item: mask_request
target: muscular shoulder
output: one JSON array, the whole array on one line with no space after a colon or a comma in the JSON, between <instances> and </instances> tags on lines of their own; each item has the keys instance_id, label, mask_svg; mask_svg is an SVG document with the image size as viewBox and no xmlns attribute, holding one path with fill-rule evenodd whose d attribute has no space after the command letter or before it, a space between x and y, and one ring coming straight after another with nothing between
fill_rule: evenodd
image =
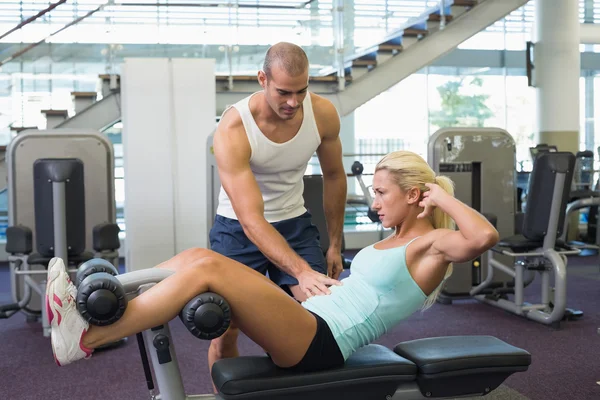
<instances>
[{"instance_id":1,"label":"muscular shoulder","mask_svg":"<svg viewBox=\"0 0 600 400\"><path fill-rule=\"evenodd\" d=\"M238 133L244 130L242 119L240 114L238 110L233 107L229 107L223 114L219 122L217 127L217 131L222 134L232 134Z\"/></svg>"},{"instance_id":2,"label":"muscular shoulder","mask_svg":"<svg viewBox=\"0 0 600 400\"><path fill-rule=\"evenodd\" d=\"M240 115L237 109L232 107L225 111L217 127L214 137L215 152L220 148L227 148L228 152L232 150L249 150L249 144L243 123Z\"/></svg>"},{"instance_id":3,"label":"muscular shoulder","mask_svg":"<svg viewBox=\"0 0 600 400\"><path fill-rule=\"evenodd\" d=\"M423 258L424 257L429 257L433 256L435 257L433 244L442 237L453 231L449 229L440 229L434 229L421 236L408 246L406 255L408 264L413 264L409 261L415 261Z\"/></svg>"},{"instance_id":4,"label":"muscular shoulder","mask_svg":"<svg viewBox=\"0 0 600 400\"><path fill-rule=\"evenodd\" d=\"M331 101L321 96L311 92L311 100L317 126L322 137L336 138L339 134L340 124L340 118L337 110Z\"/></svg>"}]
</instances>

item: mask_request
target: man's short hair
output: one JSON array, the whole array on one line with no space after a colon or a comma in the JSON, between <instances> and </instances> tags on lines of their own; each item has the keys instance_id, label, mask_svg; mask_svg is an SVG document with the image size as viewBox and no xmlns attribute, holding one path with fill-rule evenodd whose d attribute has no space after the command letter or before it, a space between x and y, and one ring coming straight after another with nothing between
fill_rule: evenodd
<instances>
[{"instance_id":1,"label":"man's short hair","mask_svg":"<svg viewBox=\"0 0 600 400\"><path fill-rule=\"evenodd\" d=\"M297 76L307 71L309 66L308 57L302 48L294 44L286 42L280 42L270 47L266 54L263 66L263 70L269 80L272 76L272 68L279 65L289 76Z\"/></svg>"}]
</instances>

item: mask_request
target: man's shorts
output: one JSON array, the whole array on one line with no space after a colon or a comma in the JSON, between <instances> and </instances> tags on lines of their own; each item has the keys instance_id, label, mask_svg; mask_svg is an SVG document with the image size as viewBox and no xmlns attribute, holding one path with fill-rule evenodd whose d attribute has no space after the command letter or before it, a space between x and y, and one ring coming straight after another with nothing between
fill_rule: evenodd
<instances>
[{"instance_id":1,"label":"man's shorts","mask_svg":"<svg viewBox=\"0 0 600 400\"><path fill-rule=\"evenodd\" d=\"M212 250L248 266L264 275L268 275L270 279L289 293L288 285L298 285L298 280L273 265L247 237L238 220L227 218L217 214L209 235L210 243ZM287 240L289 246L316 271L327 275L327 266L323 251L320 246L320 238L318 229L311 223L311 214L307 212L298 217L270 224Z\"/></svg>"}]
</instances>

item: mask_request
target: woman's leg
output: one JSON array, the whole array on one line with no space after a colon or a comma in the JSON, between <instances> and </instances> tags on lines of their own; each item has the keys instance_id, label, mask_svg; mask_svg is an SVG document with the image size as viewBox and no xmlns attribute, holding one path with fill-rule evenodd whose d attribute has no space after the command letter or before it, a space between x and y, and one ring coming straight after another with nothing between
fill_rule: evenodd
<instances>
[{"instance_id":1,"label":"woman's leg","mask_svg":"<svg viewBox=\"0 0 600 400\"><path fill-rule=\"evenodd\" d=\"M313 339L316 329L316 319L293 299L261 274L237 262L216 253L201 249L188 251L189 264L178 269L175 273L131 301L128 305L123 317L112 325L103 327L90 326L81 343L84 347L95 348L102 345L167 322L175 318L187 302L200 293L211 291L219 294L227 300L231 307L232 315L241 331L270 354L274 362L281 367L293 366L301 360Z\"/></svg>"},{"instance_id":2,"label":"woman's leg","mask_svg":"<svg viewBox=\"0 0 600 400\"><path fill-rule=\"evenodd\" d=\"M183 251L179 253L167 260L155 266L155 268L161 268L171 270L176 272L180 269L188 266L192 263L196 261L200 258L208 256L215 253L212 251L207 249L199 248L192 248Z\"/></svg>"}]
</instances>

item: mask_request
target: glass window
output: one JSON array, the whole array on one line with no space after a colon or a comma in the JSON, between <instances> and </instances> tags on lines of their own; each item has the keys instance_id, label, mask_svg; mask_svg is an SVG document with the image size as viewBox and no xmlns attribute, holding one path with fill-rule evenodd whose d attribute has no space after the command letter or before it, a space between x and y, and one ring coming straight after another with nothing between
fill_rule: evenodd
<instances>
[{"instance_id":1,"label":"glass window","mask_svg":"<svg viewBox=\"0 0 600 400\"><path fill-rule=\"evenodd\" d=\"M535 122L536 108L535 89L528 86L527 80L527 76L507 76L506 81L506 106L507 108L506 129L513 137L516 143L516 156L517 164L516 169L519 171L531 171L532 167L529 148L535 146Z\"/></svg>"},{"instance_id":2,"label":"glass window","mask_svg":"<svg viewBox=\"0 0 600 400\"><path fill-rule=\"evenodd\" d=\"M503 76L477 75L477 71L470 73L454 76L429 74L429 115L430 129L432 133L441 128L450 127L505 127L505 85Z\"/></svg>"}]
</instances>

